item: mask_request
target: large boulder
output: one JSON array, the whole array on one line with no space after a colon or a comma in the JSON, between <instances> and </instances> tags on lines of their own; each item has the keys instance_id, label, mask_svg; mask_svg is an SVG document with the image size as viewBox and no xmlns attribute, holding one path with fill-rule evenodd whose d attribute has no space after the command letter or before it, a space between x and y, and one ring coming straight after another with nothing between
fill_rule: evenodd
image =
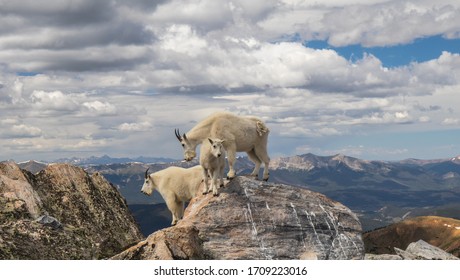
<instances>
[{"instance_id":1,"label":"large boulder","mask_svg":"<svg viewBox=\"0 0 460 280\"><path fill-rule=\"evenodd\" d=\"M128 209L126 202L113 185L107 181L99 174L90 175L81 168L66 164L53 164L36 174L22 170L13 162L0 162L0 259L94 259L107 258L136 243L143 238L135 221Z\"/></svg>"},{"instance_id":2,"label":"large boulder","mask_svg":"<svg viewBox=\"0 0 460 280\"><path fill-rule=\"evenodd\" d=\"M364 246L361 236L361 225L355 214L340 203L331 200L323 195L301 188L280 184L257 181L253 179L241 176L232 180L225 188L221 188L219 197L213 197L212 194L200 195L192 200L186 210L184 218L175 226L158 231L152 234L145 240L117 255L112 259L310 259L364 259Z\"/></svg>"},{"instance_id":3,"label":"large boulder","mask_svg":"<svg viewBox=\"0 0 460 280\"><path fill-rule=\"evenodd\" d=\"M406 260L413 260L417 259L428 260L458 260L458 258L449 253L422 240L417 240L419 241L409 244L405 251L398 248L395 248L397 254Z\"/></svg>"}]
</instances>

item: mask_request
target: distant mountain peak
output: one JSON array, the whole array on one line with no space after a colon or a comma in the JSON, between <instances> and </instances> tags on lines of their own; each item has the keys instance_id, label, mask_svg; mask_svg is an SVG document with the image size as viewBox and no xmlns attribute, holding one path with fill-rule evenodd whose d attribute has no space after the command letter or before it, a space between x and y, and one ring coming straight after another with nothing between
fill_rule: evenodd
<instances>
[{"instance_id":1,"label":"distant mountain peak","mask_svg":"<svg viewBox=\"0 0 460 280\"><path fill-rule=\"evenodd\" d=\"M324 168L328 167L335 168L338 164L342 164L354 171L363 171L369 163L368 161L362 160L352 157L350 157L340 153L332 156L318 156L310 153L301 155L289 157L283 157L275 159L270 164L271 168L283 169L292 170L298 170L309 171L315 168Z\"/></svg>"},{"instance_id":2,"label":"distant mountain peak","mask_svg":"<svg viewBox=\"0 0 460 280\"><path fill-rule=\"evenodd\" d=\"M339 154L334 155L332 159L333 160L342 161L347 157L343 154L339 153Z\"/></svg>"},{"instance_id":3,"label":"distant mountain peak","mask_svg":"<svg viewBox=\"0 0 460 280\"><path fill-rule=\"evenodd\" d=\"M270 168L280 169L295 170L302 170L309 171L314 168L315 168L316 164L315 165L316 161L313 157L317 157L315 155L311 154L308 154L304 155L288 157L283 157L277 158L272 160L270 164Z\"/></svg>"},{"instance_id":4,"label":"distant mountain peak","mask_svg":"<svg viewBox=\"0 0 460 280\"><path fill-rule=\"evenodd\" d=\"M343 164L349 168L355 171L364 171L369 162L364 160L359 159L352 157L347 156L343 154L338 154L334 156L333 156L331 160Z\"/></svg>"},{"instance_id":5,"label":"distant mountain peak","mask_svg":"<svg viewBox=\"0 0 460 280\"><path fill-rule=\"evenodd\" d=\"M451 161L455 163L460 164L460 154L459 156L452 158Z\"/></svg>"}]
</instances>

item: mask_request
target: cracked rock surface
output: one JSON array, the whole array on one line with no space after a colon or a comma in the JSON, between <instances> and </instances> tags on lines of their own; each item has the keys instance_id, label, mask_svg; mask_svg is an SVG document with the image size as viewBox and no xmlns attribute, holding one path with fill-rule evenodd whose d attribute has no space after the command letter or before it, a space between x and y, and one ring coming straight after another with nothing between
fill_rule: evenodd
<instances>
[{"instance_id":1,"label":"cracked rock surface","mask_svg":"<svg viewBox=\"0 0 460 280\"><path fill-rule=\"evenodd\" d=\"M187 208L183 219L177 225L153 233L145 240L117 255L113 259L266 259L364 259L364 246L361 236L361 226L359 220L351 210L321 194L305 189L282 184L258 181L251 178L241 176L234 179L221 190L219 197L213 197L212 194L200 195L192 200Z\"/></svg>"}]
</instances>

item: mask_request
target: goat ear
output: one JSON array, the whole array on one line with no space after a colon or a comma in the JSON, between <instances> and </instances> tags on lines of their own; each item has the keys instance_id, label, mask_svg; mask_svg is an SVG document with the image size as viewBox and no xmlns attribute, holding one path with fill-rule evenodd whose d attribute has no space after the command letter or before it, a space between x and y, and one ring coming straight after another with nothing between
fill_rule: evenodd
<instances>
[{"instance_id":1,"label":"goat ear","mask_svg":"<svg viewBox=\"0 0 460 280\"><path fill-rule=\"evenodd\" d=\"M210 138L208 138L208 141L211 143L209 144L213 144L213 140Z\"/></svg>"},{"instance_id":2,"label":"goat ear","mask_svg":"<svg viewBox=\"0 0 460 280\"><path fill-rule=\"evenodd\" d=\"M188 140L185 133L183 135L183 139L187 141Z\"/></svg>"}]
</instances>

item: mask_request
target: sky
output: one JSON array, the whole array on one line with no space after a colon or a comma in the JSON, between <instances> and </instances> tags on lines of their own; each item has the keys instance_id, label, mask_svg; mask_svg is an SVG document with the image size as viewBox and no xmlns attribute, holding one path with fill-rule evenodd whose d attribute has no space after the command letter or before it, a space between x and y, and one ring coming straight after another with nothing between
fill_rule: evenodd
<instances>
[{"instance_id":1,"label":"sky","mask_svg":"<svg viewBox=\"0 0 460 280\"><path fill-rule=\"evenodd\" d=\"M66 157L83 157L108 155L112 157L157 157L182 158L182 150L174 135L175 127L185 132L213 112L225 110L241 115L254 115L262 118L270 129L269 153L272 158L310 153L321 155L343 154L368 160L433 159L460 156L460 0L424 0L402 1L374 0L231 0L153 0L80 0L14 1L0 0L0 160L53 160Z\"/></svg>"}]
</instances>

